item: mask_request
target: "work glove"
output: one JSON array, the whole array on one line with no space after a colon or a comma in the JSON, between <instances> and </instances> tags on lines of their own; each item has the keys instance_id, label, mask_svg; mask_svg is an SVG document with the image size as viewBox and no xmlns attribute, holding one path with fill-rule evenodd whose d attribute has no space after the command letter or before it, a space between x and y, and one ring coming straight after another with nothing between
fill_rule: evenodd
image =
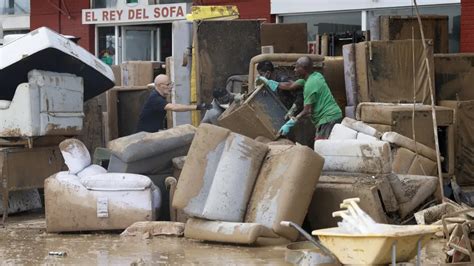
<instances>
[{"instance_id":1,"label":"work glove","mask_svg":"<svg viewBox=\"0 0 474 266\"><path fill-rule=\"evenodd\" d=\"M197 103L196 110L210 110L212 108L212 104L202 103L198 104Z\"/></svg>"},{"instance_id":2,"label":"work glove","mask_svg":"<svg viewBox=\"0 0 474 266\"><path fill-rule=\"evenodd\" d=\"M280 135L285 136L289 134L291 128L296 124L296 119L294 118L292 118L289 120L280 128L279 133Z\"/></svg>"},{"instance_id":3,"label":"work glove","mask_svg":"<svg viewBox=\"0 0 474 266\"><path fill-rule=\"evenodd\" d=\"M268 86L272 91L276 91L279 85L279 83L273 80L266 79L265 77L261 76L260 75L257 79L258 81L259 79L261 83L262 82L266 84L266 86Z\"/></svg>"},{"instance_id":4,"label":"work glove","mask_svg":"<svg viewBox=\"0 0 474 266\"><path fill-rule=\"evenodd\" d=\"M244 97L245 98L243 94L239 93L235 93L237 94L233 94L234 100L235 103L238 104L239 104L244 101Z\"/></svg>"},{"instance_id":5,"label":"work glove","mask_svg":"<svg viewBox=\"0 0 474 266\"><path fill-rule=\"evenodd\" d=\"M296 104L294 102L292 106L289 110L285 116L285 120L290 118L294 116L298 108Z\"/></svg>"}]
</instances>

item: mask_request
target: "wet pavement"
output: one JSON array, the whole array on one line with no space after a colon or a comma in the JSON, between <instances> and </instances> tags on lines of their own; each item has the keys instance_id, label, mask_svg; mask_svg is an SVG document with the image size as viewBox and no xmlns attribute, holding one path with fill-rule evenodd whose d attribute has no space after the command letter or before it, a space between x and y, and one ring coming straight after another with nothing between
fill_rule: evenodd
<instances>
[{"instance_id":1,"label":"wet pavement","mask_svg":"<svg viewBox=\"0 0 474 266\"><path fill-rule=\"evenodd\" d=\"M73 234L50 234L45 232L45 225L44 214L39 213L10 216L7 222L7 228L0 228L0 264L58 264L103 265L146 265L153 264L176 265L198 264L229 265L256 264L279 265L288 265L285 261L285 246L265 247L248 247L207 243L174 237L156 237L149 239L144 239L140 237L119 237L120 232ZM442 250L444 240L433 240L422 251L422 265L444 263L444 254ZM51 256L48 252L66 252L67 256Z\"/></svg>"},{"instance_id":2,"label":"wet pavement","mask_svg":"<svg viewBox=\"0 0 474 266\"><path fill-rule=\"evenodd\" d=\"M10 216L6 228L0 229L0 261L4 264L62 264L99 265L163 264L168 265L199 264L207 265L211 264L228 265L257 264L288 265L285 261L285 247L281 246L273 247L245 247L204 243L183 238L171 237L156 237L149 239L143 239L139 237L119 237L120 232L108 233L78 234L50 234L45 232L45 222L43 214ZM52 251L68 253L65 257L47 255Z\"/></svg>"}]
</instances>

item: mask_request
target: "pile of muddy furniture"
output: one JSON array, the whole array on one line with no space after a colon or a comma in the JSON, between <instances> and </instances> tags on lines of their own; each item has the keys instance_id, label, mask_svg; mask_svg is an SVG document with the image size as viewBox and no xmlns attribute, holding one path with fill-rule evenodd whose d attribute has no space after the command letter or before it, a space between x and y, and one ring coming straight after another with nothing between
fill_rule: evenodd
<instances>
[{"instance_id":1,"label":"pile of muddy furniture","mask_svg":"<svg viewBox=\"0 0 474 266\"><path fill-rule=\"evenodd\" d=\"M178 178L179 176L173 175L173 158L187 155L196 131L195 127L191 125L180 125L167 130L153 133L141 132L110 141L107 146L111 154L108 167L108 172L141 174L149 177L155 185L159 187L162 193L163 205L157 218L160 220L170 220L170 190L166 183L166 179L172 176Z\"/></svg>"},{"instance_id":2,"label":"pile of muddy furniture","mask_svg":"<svg viewBox=\"0 0 474 266\"><path fill-rule=\"evenodd\" d=\"M336 220L331 217L331 213L339 208L338 203L349 197L361 197L361 207L378 222L383 223L399 222L413 212L423 203L435 198L434 194L439 185L437 177L422 174L422 169L432 174L437 174L431 160L434 150L420 144L415 148L413 141L394 132L381 133L374 128L362 122L346 117L341 124L335 125L328 140L319 140L315 142L315 151L325 158L324 168L311 204L308 218L312 225L319 228L335 226ZM412 150L420 150L415 156L406 156L405 152L411 155Z\"/></svg>"},{"instance_id":3,"label":"pile of muddy furniture","mask_svg":"<svg viewBox=\"0 0 474 266\"><path fill-rule=\"evenodd\" d=\"M253 244L260 245L282 243L295 240L298 234L294 229L280 226L280 222L284 220L292 221L301 225L304 218L325 160L308 147L297 145L267 145L231 131L227 129L203 123L197 131L184 164L173 199L173 207L183 211L190 216L185 226L185 237L201 240L243 244Z\"/></svg>"},{"instance_id":4,"label":"pile of muddy furniture","mask_svg":"<svg viewBox=\"0 0 474 266\"><path fill-rule=\"evenodd\" d=\"M111 141L108 145L111 155L109 165L107 170L100 166L92 164L87 148L79 141L74 139L65 140L60 146L61 152L69 168L69 172L61 172L47 179L45 187L47 230L51 232L69 231L102 230L124 229L138 221L169 220L169 195L165 186L165 177L169 175L168 170L172 168L172 158L186 155L196 132L196 128L190 125L182 125L168 130L154 133L141 132Z\"/></svg>"},{"instance_id":5,"label":"pile of muddy furniture","mask_svg":"<svg viewBox=\"0 0 474 266\"><path fill-rule=\"evenodd\" d=\"M0 93L0 166L0 190L2 202L3 222L9 213L41 207L41 202L36 188L42 188L46 177L61 170L63 161L57 145L67 137L78 136L82 131L84 114L83 107L84 101L102 93L114 85L114 77L111 69L88 51L61 35L43 26L1 47L0 48L0 80L2 80L2 89Z\"/></svg>"},{"instance_id":6,"label":"pile of muddy furniture","mask_svg":"<svg viewBox=\"0 0 474 266\"><path fill-rule=\"evenodd\" d=\"M60 143L60 149L69 171L60 172L45 179L45 194L46 228L48 232L103 230L125 229L135 222L155 220L161 201L161 192L148 177L142 175L121 173L107 173L106 169L98 165L92 164L89 152L83 143L76 139L67 139Z\"/></svg>"}]
</instances>

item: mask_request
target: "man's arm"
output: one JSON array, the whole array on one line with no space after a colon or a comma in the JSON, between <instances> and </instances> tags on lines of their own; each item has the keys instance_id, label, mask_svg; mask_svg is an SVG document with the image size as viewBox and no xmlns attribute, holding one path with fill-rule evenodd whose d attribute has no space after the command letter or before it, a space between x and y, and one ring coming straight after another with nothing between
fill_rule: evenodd
<instances>
[{"instance_id":1,"label":"man's arm","mask_svg":"<svg viewBox=\"0 0 474 266\"><path fill-rule=\"evenodd\" d=\"M188 105L172 103L167 103L164 108L166 110L164 111L182 112L198 110L208 110L212 108L212 105L210 104L203 103L196 105Z\"/></svg>"},{"instance_id":2,"label":"man's arm","mask_svg":"<svg viewBox=\"0 0 474 266\"><path fill-rule=\"evenodd\" d=\"M296 116L296 120L298 120L303 117L310 115L312 112L312 105L310 104L306 104L308 105L304 105L304 107L302 111Z\"/></svg>"},{"instance_id":3,"label":"man's arm","mask_svg":"<svg viewBox=\"0 0 474 266\"><path fill-rule=\"evenodd\" d=\"M188 105L172 103L167 103L164 109L167 111L179 112L183 112L197 110L197 105Z\"/></svg>"},{"instance_id":4,"label":"man's arm","mask_svg":"<svg viewBox=\"0 0 474 266\"><path fill-rule=\"evenodd\" d=\"M288 90L288 91L301 89L305 86L297 82L289 81L285 82L279 82L278 87L281 90Z\"/></svg>"}]
</instances>

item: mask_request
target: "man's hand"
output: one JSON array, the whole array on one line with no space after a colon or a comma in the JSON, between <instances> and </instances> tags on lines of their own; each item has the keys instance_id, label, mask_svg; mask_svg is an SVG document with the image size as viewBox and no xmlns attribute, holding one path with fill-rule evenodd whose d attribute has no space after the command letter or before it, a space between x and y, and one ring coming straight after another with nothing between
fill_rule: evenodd
<instances>
[{"instance_id":1,"label":"man's hand","mask_svg":"<svg viewBox=\"0 0 474 266\"><path fill-rule=\"evenodd\" d=\"M295 125L297 120L294 118L292 118L289 120L280 128L279 133L280 135L285 136L289 134L291 128Z\"/></svg>"},{"instance_id":2,"label":"man's hand","mask_svg":"<svg viewBox=\"0 0 474 266\"><path fill-rule=\"evenodd\" d=\"M269 87L272 91L276 91L278 89L279 83L277 81L266 79L265 77L261 76L260 75L257 79L257 81L263 82L265 85Z\"/></svg>"},{"instance_id":3,"label":"man's hand","mask_svg":"<svg viewBox=\"0 0 474 266\"><path fill-rule=\"evenodd\" d=\"M202 103L196 105L196 110L208 110L212 109L212 104Z\"/></svg>"}]
</instances>

